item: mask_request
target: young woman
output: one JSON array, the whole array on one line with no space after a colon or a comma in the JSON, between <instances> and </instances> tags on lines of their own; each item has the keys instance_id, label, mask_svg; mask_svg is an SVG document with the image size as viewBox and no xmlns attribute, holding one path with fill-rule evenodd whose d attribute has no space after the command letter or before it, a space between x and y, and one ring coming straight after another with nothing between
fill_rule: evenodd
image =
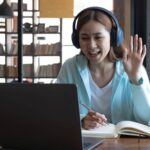
<instances>
[{"instance_id":1,"label":"young woman","mask_svg":"<svg viewBox=\"0 0 150 150\"><path fill-rule=\"evenodd\" d=\"M116 123L122 120L130 120L142 123L148 125L150 122L150 83L145 69L143 65L143 61L146 54L146 46L142 44L142 39L136 35L133 37L131 36L129 48L125 48L123 44L123 32L117 20L113 14L107 10L103 8L97 7L91 7L85 9L78 14L75 18L73 24L73 28L72 41L74 46L81 49L81 53L67 60L63 65L59 73L57 80L58 83L73 83L77 85L78 96L80 108L80 114L82 122L82 126L87 129L95 128L108 122ZM90 109L85 108L83 105L87 105Z\"/></svg>"}]
</instances>

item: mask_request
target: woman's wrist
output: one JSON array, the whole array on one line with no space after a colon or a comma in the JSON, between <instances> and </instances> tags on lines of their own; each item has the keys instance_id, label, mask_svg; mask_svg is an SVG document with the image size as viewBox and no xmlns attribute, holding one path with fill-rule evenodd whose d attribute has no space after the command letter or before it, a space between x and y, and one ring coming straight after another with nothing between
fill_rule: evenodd
<instances>
[{"instance_id":1,"label":"woman's wrist","mask_svg":"<svg viewBox=\"0 0 150 150\"><path fill-rule=\"evenodd\" d=\"M136 85L142 85L143 83L143 78L141 76L140 78L136 80L130 79L130 83Z\"/></svg>"}]
</instances>

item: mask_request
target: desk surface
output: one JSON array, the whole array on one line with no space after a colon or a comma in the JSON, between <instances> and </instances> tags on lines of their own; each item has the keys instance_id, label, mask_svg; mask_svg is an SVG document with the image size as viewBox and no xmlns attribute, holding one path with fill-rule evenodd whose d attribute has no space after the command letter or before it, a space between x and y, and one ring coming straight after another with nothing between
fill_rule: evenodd
<instances>
[{"instance_id":1,"label":"desk surface","mask_svg":"<svg viewBox=\"0 0 150 150\"><path fill-rule=\"evenodd\" d=\"M141 138L121 137L122 138L109 139L105 139L102 145L100 145L95 149L98 150L129 150L127 149L136 150L149 150L150 148L150 138Z\"/></svg>"},{"instance_id":2,"label":"desk surface","mask_svg":"<svg viewBox=\"0 0 150 150\"><path fill-rule=\"evenodd\" d=\"M124 137L120 137L122 138L118 138L104 139L104 140L103 144L99 145L95 150L150 150L150 138L138 138ZM8 149L0 148L0 150L15 150L13 149Z\"/></svg>"}]
</instances>

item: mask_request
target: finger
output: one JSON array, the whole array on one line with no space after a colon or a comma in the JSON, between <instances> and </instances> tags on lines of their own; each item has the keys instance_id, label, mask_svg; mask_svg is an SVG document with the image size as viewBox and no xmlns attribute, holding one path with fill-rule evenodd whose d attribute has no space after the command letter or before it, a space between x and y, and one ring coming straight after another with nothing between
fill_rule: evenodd
<instances>
[{"instance_id":1,"label":"finger","mask_svg":"<svg viewBox=\"0 0 150 150\"><path fill-rule=\"evenodd\" d=\"M101 126L105 126L107 123L102 120L101 118L97 118L96 116L90 117L92 116L86 116L83 121L83 124L82 124L84 128L89 129L91 129L96 128Z\"/></svg>"},{"instance_id":2,"label":"finger","mask_svg":"<svg viewBox=\"0 0 150 150\"><path fill-rule=\"evenodd\" d=\"M88 129L93 129L100 126L100 124L94 121L85 120L84 123L84 124L83 128Z\"/></svg>"},{"instance_id":3,"label":"finger","mask_svg":"<svg viewBox=\"0 0 150 150\"><path fill-rule=\"evenodd\" d=\"M87 120L94 121L98 121L98 117L96 117L96 113L93 111L91 112L89 111L86 117Z\"/></svg>"},{"instance_id":4,"label":"finger","mask_svg":"<svg viewBox=\"0 0 150 150\"><path fill-rule=\"evenodd\" d=\"M138 49L137 51L140 55L141 54L143 49L142 39L141 36L138 40Z\"/></svg>"},{"instance_id":5,"label":"finger","mask_svg":"<svg viewBox=\"0 0 150 150\"><path fill-rule=\"evenodd\" d=\"M96 116L100 118L105 121L106 119L107 121L107 119L104 114L96 113Z\"/></svg>"},{"instance_id":6,"label":"finger","mask_svg":"<svg viewBox=\"0 0 150 150\"><path fill-rule=\"evenodd\" d=\"M133 36L131 36L130 39L130 51L132 54L133 50Z\"/></svg>"},{"instance_id":7,"label":"finger","mask_svg":"<svg viewBox=\"0 0 150 150\"><path fill-rule=\"evenodd\" d=\"M95 128L100 126L100 124L98 122L94 121L92 121L89 126L91 128Z\"/></svg>"},{"instance_id":8,"label":"finger","mask_svg":"<svg viewBox=\"0 0 150 150\"><path fill-rule=\"evenodd\" d=\"M92 110L89 110L88 113L88 115L92 116L97 114L96 113L96 112Z\"/></svg>"},{"instance_id":9,"label":"finger","mask_svg":"<svg viewBox=\"0 0 150 150\"><path fill-rule=\"evenodd\" d=\"M128 49L126 47L123 52L123 62L126 62L128 58Z\"/></svg>"},{"instance_id":10,"label":"finger","mask_svg":"<svg viewBox=\"0 0 150 150\"><path fill-rule=\"evenodd\" d=\"M87 119L92 120L90 121L100 122L98 121L102 119L100 118L95 115L89 115Z\"/></svg>"},{"instance_id":11,"label":"finger","mask_svg":"<svg viewBox=\"0 0 150 150\"><path fill-rule=\"evenodd\" d=\"M98 122L101 124L107 123L107 119L105 115L104 114L96 113L96 117L98 118Z\"/></svg>"},{"instance_id":12,"label":"finger","mask_svg":"<svg viewBox=\"0 0 150 150\"><path fill-rule=\"evenodd\" d=\"M91 128L96 128L101 127L107 124L101 124L97 122L94 122L94 121L90 123L89 126Z\"/></svg>"},{"instance_id":13,"label":"finger","mask_svg":"<svg viewBox=\"0 0 150 150\"><path fill-rule=\"evenodd\" d=\"M91 113L91 114L87 116L87 119L91 121L94 121L101 124L106 123L107 119L105 116L95 112L96 113Z\"/></svg>"},{"instance_id":14,"label":"finger","mask_svg":"<svg viewBox=\"0 0 150 150\"><path fill-rule=\"evenodd\" d=\"M102 125L106 125L107 121L107 119L104 114L101 114L97 112L92 111L94 112L89 112L88 115L88 119L92 121L96 121L98 123Z\"/></svg>"},{"instance_id":15,"label":"finger","mask_svg":"<svg viewBox=\"0 0 150 150\"><path fill-rule=\"evenodd\" d=\"M134 46L133 50L135 53L138 49L138 35L136 34L134 38Z\"/></svg>"},{"instance_id":16,"label":"finger","mask_svg":"<svg viewBox=\"0 0 150 150\"><path fill-rule=\"evenodd\" d=\"M144 44L143 49L141 54L143 59L144 59L144 58L146 54L146 50L147 52L146 44L145 46Z\"/></svg>"}]
</instances>

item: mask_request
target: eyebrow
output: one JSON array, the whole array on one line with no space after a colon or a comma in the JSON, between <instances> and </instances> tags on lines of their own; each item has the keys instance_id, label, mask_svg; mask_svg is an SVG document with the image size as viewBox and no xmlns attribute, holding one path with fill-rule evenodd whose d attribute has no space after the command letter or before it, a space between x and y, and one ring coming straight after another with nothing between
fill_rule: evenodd
<instances>
[{"instance_id":1,"label":"eyebrow","mask_svg":"<svg viewBox=\"0 0 150 150\"><path fill-rule=\"evenodd\" d=\"M102 33L100 32L96 32L96 33L91 34L93 35L102 35ZM82 33L79 35L84 36L90 35L87 33Z\"/></svg>"}]
</instances>

